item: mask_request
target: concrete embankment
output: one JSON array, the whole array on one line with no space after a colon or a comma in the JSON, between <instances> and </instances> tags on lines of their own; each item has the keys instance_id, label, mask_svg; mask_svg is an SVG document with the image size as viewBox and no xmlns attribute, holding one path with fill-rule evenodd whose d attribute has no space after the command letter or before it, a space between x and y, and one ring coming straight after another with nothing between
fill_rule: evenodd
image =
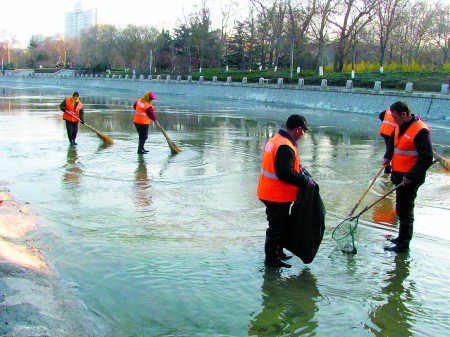
<instances>
[{"instance_id":1,"label":"concrete embankment","mask_svg":"<svg viewBox=\"0 0 450 337\"><path fill-rule=\"evenodd\" d=\"M37 244L30 235L38 228L38 219L26 205L16 203L4 184L0 181L0 336L20 337L39 336L55 336L68 337L77 336L84 337L113 336L111 332L106 333L105 328L101 329L89 319L85 307L63 284L53 269L44 259Z\"/></svg>"},{"instance_id":2,"label":"concrete embankment","mask_svg":"<svg viewBox=\"0 0 450 337\"><path fill-rule=\"evenodd\" d=\"M450 95L438 93L422 93L414 92L410 93L390 90L349 89L336 87L304 86L300 88L296 86L286 85L256 84L209 82L145 79L130 79L83 77L26 77L0 76L0 84L14 83L18 84L67 87L71 89L84 90L91 88L103 89L135 91L140 94L146 91L151 90L160 93L164 93L195 97L201 97L227 99L238 99L288 104L305 107L363 113L372 113L381 111L380 107L387 107L397 100L406 101L415 113L426 119L435 120L450 120Z\"/></svg>"}]
</instances>

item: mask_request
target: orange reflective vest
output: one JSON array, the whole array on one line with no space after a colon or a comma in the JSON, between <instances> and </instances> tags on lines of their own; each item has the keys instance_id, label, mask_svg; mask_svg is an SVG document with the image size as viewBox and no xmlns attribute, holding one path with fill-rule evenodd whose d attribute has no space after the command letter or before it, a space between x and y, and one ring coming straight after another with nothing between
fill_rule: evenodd
<instances>
[{"instance_id":1,"label":"orange reflective vest","mask_svg":"<svg viewBox=\"0 0 450 337\"><path fill-rule=\"evenodd\" d=\"M384 119L381 125L379 132L381 135L385 135L390 137L396 126L397 125L392 115L390 108L387 108L385 112Z\"/></svg>"},{"instance_id":2,"label":"orange reflective vest","mask_svg":"<svg viewBox=\"0 0 450 337\"><path fill-rule=\"evenodd\" d=\"M74 103L72 98L67 96L65 105L66 111L68 111L72 113L64 112L63 115L63 119L72 122L78 122L80 118L80 114L79 113L83 106L82 102L80 101L76 104L76 108L74 107Z\"/></svg>"},{"instance_id":3,"label":"orange reflective vest","mask_svg":"<svg viewBox=\"0 0 450 337\"><path fill-rule=\"evenodd\" d=\"M410 171L417 161L418 155L414 143L414 139L418 132L424 129L430 130L428 126L420 119L411 124L405 132L400 138L398 137L399 131L399 126L395 127L394 142L394 152L392 160L392 170L398 172L406 173Z\"/></svg>"},{"instance_id":4,"label":"orange reflective vest","mask_svg":"<svg viewBox=\"0 0 450 337\"><path fill-rule=\"evenodd\" d=\"M153 110L152 104L147 102L143 102L140 98L136 102L135 112L134 117L134 123L139 124L147 124L147 125L151 124L151 120L148 116L146 112L146 111L150 106Z\"/></svg>"},{"instance_id":5,"label":"orange reflective vest","mask_svg":"<svg viewBox=\"0 0 450 337\"><path fill-rule=\"evenodd\" d=\"M273 202L294 202L297 198L298 187L284 182L277 177L275 169L275 156L280 145L288 145L295 152L293 169L300 174L300 164L297 147L293 145L291 141L279 134L277 134L269 140L265 146L258 186L257 191L258 199Z\"/></svg>"}]
</instances>

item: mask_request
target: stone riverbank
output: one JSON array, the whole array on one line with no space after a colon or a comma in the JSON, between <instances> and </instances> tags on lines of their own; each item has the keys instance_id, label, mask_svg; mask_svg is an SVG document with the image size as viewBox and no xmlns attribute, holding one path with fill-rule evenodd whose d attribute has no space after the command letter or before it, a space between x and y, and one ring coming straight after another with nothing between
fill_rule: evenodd
<instances>
[{"instance_id":1,"label":"stone riverbank","mask_svg":"<svg viewBox=\"0 0 450 337\"><path fill-rule=\"evenodd\" d=\"M268 102L288 104L303 107L363 113L372 113L381 111L380 107L387 107L396 101L402 100L408 102L414 112L418 114L424 119L433 120L450 121L450 95L443 93L426 93L386 90L373 90L353 88L349 89L337 87L321 86L298 86L279 84L259 84L224 82L195 81L164 79L105 78L95 77L57 77L53 75L42 77L32 76L28 77L0 76L0 85L11 83L29 85L66 87L70 90L86 91L87 89L122 90L135 92L139 95L148 90L163 93L187 96L192 98L199 97L241 100L252 100L260 102Z\"/></svg>"},{"instance_id":2,"label":"stone riverbank","mask_svg":"<svg viewBox=\"0 0 450 337\"><path fill-rule=\"evenodd\" d=\"M16 203L4 184L0 182L0 336L16 337L45 336L71 337L75 336L86 337L106 336L105 332L100 330L96 325L87 318L86 308L63 284L51 266L44 260L39 247L30 234L34 231L39 229L37 216L33 214L28 205Z\"/></svg>"}]
</instances>

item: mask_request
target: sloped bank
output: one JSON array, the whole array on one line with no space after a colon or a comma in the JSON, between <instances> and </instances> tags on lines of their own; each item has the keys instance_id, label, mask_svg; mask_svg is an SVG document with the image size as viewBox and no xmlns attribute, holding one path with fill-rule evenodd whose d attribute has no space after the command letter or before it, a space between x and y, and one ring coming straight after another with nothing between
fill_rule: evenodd
<instances>
[{"instance_id":1,"label":"sloped bank","mask_svg":"<svg viewBox=\"0 0 450 337\"><path fill-rule=\"evenodd\" d=\"M114 336L112 332L103 327L99 327L88 317L86 308L63 284L53 269L44 259L37 245L30 236L33 231L38 230L38 219L27 206L16 203L4 184L0 181L0 336L23 337L36 336L85 337Z\"/></svg>"},{"instance_id":2,"label":"sloped bank","mask_svg":"<svg viewBox=\"0 0 450 337\"><path fill-rule=\"evenodd\" d=\"M18 83L48 86L60 86L74 88L81 90L91 88L135 91L139 94L148 90L163 93L181 95L191 97L205 97L209 98L255 100L253 101L290 104L298 106L362 113L372 113L381 111L380 107L387 107L396 101L402 100L408 102L414 112L426 119L435 120L450 120L450 95L438 93L411 93L388 90L349 89L336 87L326 87L306 86L302 87L282 85L261 85L237 83L231 83L165 80L129 79L84 77L80 78L48 77L24 77L0 76L0 83Z\"/></svg>"}]
</instances>

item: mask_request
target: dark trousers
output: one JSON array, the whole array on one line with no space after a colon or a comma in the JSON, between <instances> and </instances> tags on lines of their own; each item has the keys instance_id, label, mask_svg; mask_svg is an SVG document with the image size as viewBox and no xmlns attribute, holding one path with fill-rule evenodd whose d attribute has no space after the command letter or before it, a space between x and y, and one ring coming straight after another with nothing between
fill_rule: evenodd
<instances>
[{"instance_id":1,"label":"dark trousers","mask_svg":"<svg viewBox=\"0 0 450 337\"><path fill-rule=\"evenodd\" d=\"M144 150L144 145L148 137L149 127L149 125L147 124L136 124L135 122L135 126L137 131L139 135L139 139L138 150Z\"/></svg>"},{"instance_id":2,"label":"dark trousers","mask_svg":"<svg viewBox=\"0 0 450 337\"><path fill-rule=\"evenodd\" d=\"M65 120L66 124L66 128L69 141L72 145L74 143L77 136L78 130L78 122L73 122Z\"/></svg>"},{"instance_id":3,"label":"dark trousers","mask_svg":"<svg viewBox=\"0 0 450 337\"><path fill-rule=\"evenodd\" d=\"M266 231L266 237L265 250L266 258L274 258L278 256L278 251L283 245L283 240L288 226L289 220L290 210L292 202L288 202L282 203L274 202L262 201L266 206L266 213L269 227Z\"/></svg>"},{"instance_id":4,"label":"dark trousers","mask_svg":"<svg viewBox=\"0 0 450 337\"><path fill-rule=\"evenodd\" d=\"M415 198L416 200L418 190L420 185L413 183L411 183L404 186L399 187L396 191L396 212L399 218L400 223L407 224L414 224L414 216Z\"/></svg>"},{"instance_id":5,"label":"dark trousers","mask_svg":"<svg viewBox=\"0 0 450 337\"><path fill-rule=\"evenodd\" d=\"M385 142L385 147L387 151L388 148L390 137L386 135L382 134L381 136L382 136ZM387 164L385 168L384 173L391 173L391 164Z\"/></svg>"},{"instance_id":6,"label":"dark trousers","mask_svg":"<svg viewBox=\"0 0 450 337\"><path fill-rule=\"evenodd\" d=\"M397 247L405 250L409 249L409 244L412 238L413 234L414 212L415 201L420 184L411 183L397 189L396 194L396 212L400 220Z\"/></svg>"}]
</instances>

